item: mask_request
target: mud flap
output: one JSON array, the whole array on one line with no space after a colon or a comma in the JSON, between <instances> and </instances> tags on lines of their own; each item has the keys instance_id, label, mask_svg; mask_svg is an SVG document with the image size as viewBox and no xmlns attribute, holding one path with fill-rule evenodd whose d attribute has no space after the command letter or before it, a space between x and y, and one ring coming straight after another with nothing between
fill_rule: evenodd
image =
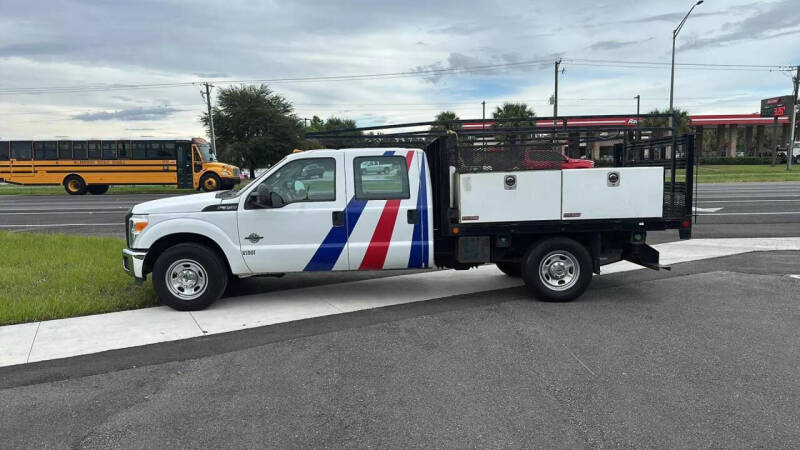
<instances>
[{"instance_id":1,"label":"mud flap","mask_svg":"<svg viewBox=\"0 0 800 450\"><path fill-rule=\"evenodd\" d=\"M642 243L632 243L623 250L622 259L623 259L638 265L655 270L671 270L671 267L659 264L659 252L649 245Z\"/></svg>"}]
</instances>

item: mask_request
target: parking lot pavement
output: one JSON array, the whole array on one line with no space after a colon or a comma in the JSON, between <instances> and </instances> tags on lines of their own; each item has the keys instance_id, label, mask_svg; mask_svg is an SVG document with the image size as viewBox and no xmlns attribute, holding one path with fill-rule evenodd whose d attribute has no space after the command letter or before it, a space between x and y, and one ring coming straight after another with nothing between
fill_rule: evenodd
<instances>
[{"instance_id":1,"label":"parking lot pavement","mask_svg":"<svg viewBox=\"0 0 800 450\"><path fill-rule=\"evenodd\" d=\"M800 252L770 252L739 255L678 265L672 272L640 271L600 276L582 299L566 304L534 302L519 288L319 318L244 331L15 368L0 369L0 435L5 446L134 447L368 447L794 447L800 434L800 386L796 381L800 361L800 336L797 332L800 281L786 275L800 272Z\"/></svg>"}]
</instances>

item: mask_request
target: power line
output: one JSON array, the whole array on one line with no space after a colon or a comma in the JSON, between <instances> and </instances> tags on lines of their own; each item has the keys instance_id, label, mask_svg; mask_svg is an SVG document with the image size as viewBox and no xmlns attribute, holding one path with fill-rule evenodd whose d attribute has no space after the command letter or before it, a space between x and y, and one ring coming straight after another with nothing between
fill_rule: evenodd
<instances>
[{"instance_id":1,"label":"power line","mask_svg":"<svg viewBox=\"0 0 800 450\"><path fill-rule=\"evenodd\" d=\"M276 84L289 83L357 81L376 80L386 80L402 78L425 78L435 76L468 73L477 73L514 68L540 65L542 70L552 62L547 60L531 60L511 63L496 64L462 67L420 69L398 72L310 77L295 77L229 80L215 80L214 83L221 84L256 83L271 83ZM123 84L110 85L98 84L64 86L0 88L0 95L24 95L102 92L120 90L157 89L202 85L200 81ZM794 66L776 65L687 63L680 63L675 66L693 70L758 71L781 72L792 70ZM654 61L633 61L569 58L566 58L562 60L576 66L623 68L661 68L670 64L666 62Z\"/></svg>"}]
</instances>

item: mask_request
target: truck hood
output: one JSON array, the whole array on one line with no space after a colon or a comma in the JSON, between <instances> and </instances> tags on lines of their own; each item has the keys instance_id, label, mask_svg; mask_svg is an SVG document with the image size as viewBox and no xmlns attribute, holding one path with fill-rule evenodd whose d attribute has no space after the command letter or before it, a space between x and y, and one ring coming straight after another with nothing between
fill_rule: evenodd
<instances>
[{"instance_id":1,"label":"truck hood","mask_svg":"<svg viewBox=\"0 0 800 450\"><path fill-rule=\"evenodd\" d=\"M220 204L222 200L216 197L217 192L204 193L188 195L183 195L154 200L141 203L134 206L132 210L133 214L183 213L194 212L199 212L208 206Z\"/></svg>"}]
</instances>

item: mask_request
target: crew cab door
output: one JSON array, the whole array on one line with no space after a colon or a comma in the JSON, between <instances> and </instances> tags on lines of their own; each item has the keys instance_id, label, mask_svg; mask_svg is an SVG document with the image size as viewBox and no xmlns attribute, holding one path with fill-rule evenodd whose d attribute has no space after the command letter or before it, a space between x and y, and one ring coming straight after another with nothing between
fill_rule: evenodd
<instances>
[{"instance_id":1,"label":"crew cab door","mask_svg":"<svg viewBox=\"0 0 800 450\"><path fill-rule=\"evenodd\" d=\"M398 149L383 151L376 150L372 156L361 151L347 152L345 165L348 176L348 196L359 210L358 214L348 214L348 227L352 229L348 247L350 270L366 270L428 267L431 248L429 241L430 210L426 185L427 181L421 170L425 165L423 151Z\"/></svg>"},{"instance_id":2,"label":"crew cab door","mask_svg":"<svg viewBox=\"0 0 800 450\"><path fill-rule=\"evenodd\" d=\"M346 253L347 236L344 212L346 204L345 179L343 168L344 154L331 154L331 156L311 156L290 160L278 167L255 189L248 194L239 210L238 221L239 240L244 260L253 273L278 273L311 270L346 270L348 266ZM259 189L264 193L269 192L269 201L264 204L259 201Z\"/></svg>"}]
</instances>

